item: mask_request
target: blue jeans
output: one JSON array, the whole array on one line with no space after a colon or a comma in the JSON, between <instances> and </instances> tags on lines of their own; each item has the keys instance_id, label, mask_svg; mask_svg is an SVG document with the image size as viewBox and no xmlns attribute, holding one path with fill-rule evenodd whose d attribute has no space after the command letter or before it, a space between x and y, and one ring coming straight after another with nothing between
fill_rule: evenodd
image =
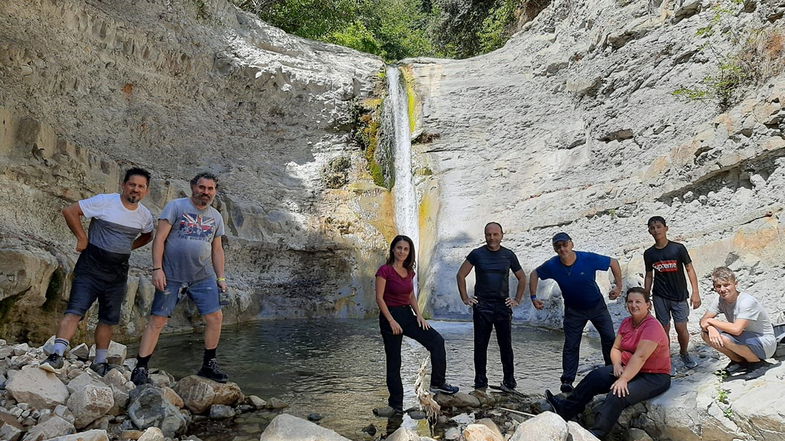
<instances>
[{"instance_id":1,"label":"blue jeans","mask_svg":"<svg viewBox=\"0 0 785 441\"><path fill-rule=\"evenodd\" d=\"M217 281L214 277L197 282L182 282L167 280L167 284L164 291L160 291L156 290L151 310L151 315L166 317L171 317L178 302L187 295L191 298L196 305L199 312L203 316L221 310Z\"/></svg>"},{"instance_id":2,"label":"blue jeans","mask_svg":"<svg viewBox=\"0 0 785 441\"><path fill-rule=\"evenodd\" d=\"M563 326L565 337L563 349L563 373L560 382L572 384L576 378L582 334L587 322L591 322L600 334L603 357L606 365L611 365L610 352L615 339L615 333L610 315L604 301L600 301L596 306L585 310L565 307Z\"/></svg>"}]
</instances>

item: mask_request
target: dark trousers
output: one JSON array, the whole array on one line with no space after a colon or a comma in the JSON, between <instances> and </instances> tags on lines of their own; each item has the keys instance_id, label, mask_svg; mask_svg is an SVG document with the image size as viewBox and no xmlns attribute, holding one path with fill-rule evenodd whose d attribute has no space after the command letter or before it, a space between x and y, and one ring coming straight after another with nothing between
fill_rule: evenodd
<instances>
[{"instance_id":1,"label":"dark trousers","mask_svg":"<svg viewBox=\"0 0 785 441\"><path fill-rule=\"evenodd\" d=\"M410 306L387 307L393 317L403 330L403 335L394 335L387 319L381 313L379 317L380 329L384 344L386 359L386 381L389 393L388 403L390 407L401 410L403 405L403 387L400 373L401 363L401 349L402 339L404 335L413 339L420 343L430 352L432 369L431 378L431 385L440 386L445 383L446 363L446 354L444 340L440 334L432 328L425 330L419 327L413 311Z\"/></svg>"},{"instance_id":2,"label":"dark trousers","mask_svg":"<svg viewBox=\"0 0 785 441\"><path fill-rule=\"evenodd\" d=\"M514 376L514 358L511 335L512 311L503 301L489 301L479 298L479 303L473 307L474 351L475 387L486 387L488 383L486 368L487 362L487 351L492 331L495 327L497 341L499 346L503 372L503 381L506 386L513 388L517 386Z\"/></svg>"},{"instance_id":3,"label":"dark trousers","mask_svg":"<svg viewBox=\"0 0 785 441\"><path fill-rule=\"evenodd\" d=\"M594 424L591 430L597 437L601 438L607 435L617 421L623 409L627 407L656 396L664 392L670 387L671 379L669 374L638 373L628 384L629 394L625 397L621 398L610 392L610 387L617 379L613 374L613 366L606 366L595 369L583 378L573 392L565 399L558 399L559 413L566 421L583 412L585 407L596 395L606 393L606 397L598 407Z\"/></svg>"},{"instance_id":4,"label":"dark trousers","mask_svg":"<svg viewBox=\"0 0 785 441\"><path fill-rule=\"evenodd\" d=\"M600 334L603 357L606 365L611 365L610 352L615 339L613 324L605 302L599 302L596 306L585 310L565 307L563 326L565 337L562 362L563 372L561 379L562 383L573 383L577 373L582 335L587 322L591 322Z\"/></svg>"}]
</instances>

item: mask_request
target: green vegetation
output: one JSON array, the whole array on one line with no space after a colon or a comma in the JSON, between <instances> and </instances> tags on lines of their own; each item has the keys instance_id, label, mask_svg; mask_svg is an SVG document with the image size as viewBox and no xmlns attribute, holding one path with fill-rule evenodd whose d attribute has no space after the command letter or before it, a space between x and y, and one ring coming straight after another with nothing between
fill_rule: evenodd
<instances>
[{"instance_id":1,"label":"green vegetation","mask_svg":"<svg viewBox=\"0 0 785 441\"><path fill-rule=\"evenodd\" d=\"M513 33L521 15L530 18L533 9L539 12L549 0L233 0L239 7L257 14L261 19L295 35L342 45L380 56L388 61L419 56L434 56L464 58L491 51L502 46Z\"/></svg>"},{"instance_id":2,"label":"green vegetation","mask_svg":"<svg viewBox=\"0 0 785 441\"><path fill-rule=\"evenodd\" d=\"M383 99L367 99L354 106L354 121L353 138L360 146L363 151L367 164L368 170L375 184L379 186L385 186L385 180L381 165L376 158L376 154L379 144L379 131L381 123L381 114L383 106Z\"/></svg>"},{"instance_id":3,"label":"green vegetation","mask_svg":"<svg viewBox=\"0 0 785 441\"><path fill-rule=\"evenodd\" d=\"M726 418L731 418L734 414L729 400L729 396L730 390L724 388L724 382L728 375L724 370L718 370L715 374L718 378L716 389L716 393L715 400L718 404L723 413Z\"/></svg>"},{"instance_id":4,"label":"green vegetation","mask_svg":"<svg viewBox=\"0 0 785 441\"><path fill-rule=\"evenodd\" d=\"M785 35L782 30L774 27L754 30L741 34L733 31L733 26L723 26L728 20L732 20L743 5L743 0L727 0L712 6L713 15L708 25L697 30L696 36L708 40L701 48L716 60L716 74L705 76L698 87L691 88L681 87L672 94L691 100L713 99L723 111L738 103L746 90L780 73L785 67ZM712 37L731 42L731 51L721 50L718 43ZM717 28L725 29L717 35Z\"/></svg>"}]
</instances>

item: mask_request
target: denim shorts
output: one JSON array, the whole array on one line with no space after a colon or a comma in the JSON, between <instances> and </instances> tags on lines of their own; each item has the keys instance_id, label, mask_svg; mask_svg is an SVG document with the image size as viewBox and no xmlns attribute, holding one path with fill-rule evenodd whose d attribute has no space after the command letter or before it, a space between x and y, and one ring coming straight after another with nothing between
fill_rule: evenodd
<instances>
[{"instance_id":1,"label":"denim shorts","mask_svg":"<svg viewBox=\"0 0 785 441\"><path fill-rule=\"evenodd\" d=\"M81 254L75 267L73 280L67 308L65 313L83 317L88 310L97 299L99 303L98 322L109 325L119 324L121 307L125 297L127 289L128 255L113 253L101 249L90 244Z\"/></svg>"},{"instance_id":2,"label":"denim shorts","mask_svg":"<svg viewBox=\"0 0 785 441\"><path fill-rule=\"evenodd\" d=\"M765 360L767 357L764 346L761 340L761 335L746 331L743 331L740 335L736 336L723 332L720 335L727 337L732 341L737 344L749 347L752 352L761 360Z\"/></svg>"},{"instance_id":3,"label":"denim shorts","mask_svg":"<svg viewBox=\"0 0 785 441\"><path fill-rule=\"evenodd\" d=\"M210 278L196 282L182 282L167 280L167 284L164 291L156 290L152 306L151 315L166 317L171 317L176 306L180 300L184 299L186 295L190 297L197 307L200 314L204 316L221 310L221 306L219 300L219 291L216 278Z\"/></svg>"},{"instance_id":4,"label":"denim shorts","mask_svg":"<svg viewBox=\"0 0 785 441\"><path fill-rule=\"evenodd\" d=\"M690 312L690 307L687 300L680 301L676 301L657 296L653 296L652 301L654 305L655 315L664 328L670 326L670 320L672 315L674 323L687 323Z\"/></svg>"}]
</instances>

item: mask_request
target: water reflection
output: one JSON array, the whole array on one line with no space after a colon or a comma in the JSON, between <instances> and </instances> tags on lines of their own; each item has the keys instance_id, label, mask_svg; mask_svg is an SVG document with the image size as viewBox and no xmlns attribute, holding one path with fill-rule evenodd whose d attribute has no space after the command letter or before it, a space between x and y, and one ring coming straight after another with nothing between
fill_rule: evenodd
<instances>
[{"instance_id":1,"label":"water reflection","mask_svg":"<svg viewBox=\"0 0 785 441\"><path fill-rule=\"evenodd\" d=\"M221 365L230 376L230 380L238 383L246 394L254 394L266 399L278 397L290 405L285 412L304 418L311 412L317 412L325 417L319 423L351 439L364 439L362 429L371 424L384 431L387 421L373 416L372 408L386 405L385 369L383 345L376 320L346 320L320 319L263 321L224 329L218 354ZM558 386L561 367L562 334L514 324L513 333L516 373L520 391L526 393L540 392L545 388ZM432 325L445 337L448 363L447 380L468 392L473 384L473 338L471 322L431 321ZM164 369L179 378L197 372L202 356L202 336L197 334L162 337L150 367ZM416 404L413 387L417 369L428 354L424 347L405 337L402 349L402 375L405 391L404 407L410 407ZM498 348L493 341L489 347L488 368L490 384L500 384L502 377ZM260 432L269 421L269 414L243 417ZM594 340L583 343L583 354L597 354L600 348ZM389 421L392 426L401 422Z\"/></svg>"}]
</instances>

